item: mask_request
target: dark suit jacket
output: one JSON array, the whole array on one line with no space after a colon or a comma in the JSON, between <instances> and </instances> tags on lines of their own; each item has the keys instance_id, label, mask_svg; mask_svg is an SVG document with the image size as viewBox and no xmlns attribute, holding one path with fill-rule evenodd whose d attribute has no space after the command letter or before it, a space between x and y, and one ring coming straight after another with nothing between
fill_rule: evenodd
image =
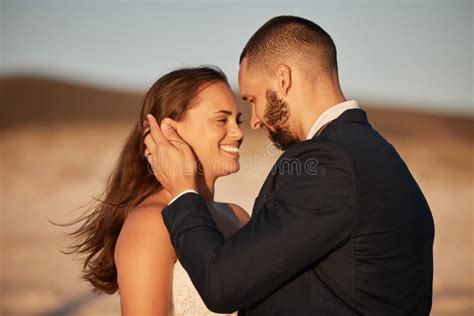
<instances>
[{"instance_id":1,"label":"dark suit jacket","mask_svg":"<svg viewBox=\"0 0 474 316\"><path fill-rule=\"evenodd\" d=\"M210 311L225 313L240 310L239 315L426 315L431 311L434 225L429 207L421 191L404 162L393 147L371 127L363 110L354 109L347 111L326 127L321 135L294 145L283 153L268 176L256 200L250 222L229 239L225 240L212 218L203 199L197 194L187 193L163 210L163 217L178 257Z\"/></svg>"}]
</instances>

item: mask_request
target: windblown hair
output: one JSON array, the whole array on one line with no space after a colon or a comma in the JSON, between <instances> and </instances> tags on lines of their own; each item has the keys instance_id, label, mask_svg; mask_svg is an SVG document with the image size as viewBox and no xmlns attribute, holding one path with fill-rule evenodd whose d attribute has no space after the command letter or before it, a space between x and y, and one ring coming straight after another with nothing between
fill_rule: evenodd
<instances>
[{"instance_id":1,"label":"windblown hair","mask_svg":"<svg viewBox=\"0 0 474 316\"><path fill-rule=\"evenodd\" d=\"M306 69L309 74L316 78L320 75L337 72L337 58L336 47L330 35L319 26L311 21L303 18L292 16L279 16L271 19L258 29L249 40L243 50L240 57L239 64L241 64L243 59L247 57L248 63L248 68L253 68L257 70L270 70L278 64L286 61L290 59L299 63L300 66Z\"/></svg>"},{"instance_id":2,"label":"windblown hair","mask_svg":"<svg viewBox=\"0 0 474 316\"><path fill-rule=\"evenodd\" d=\"M112 294L118 290L117 277L117 272L114 259L114 254L116 243L124 222L129 212L147 197L158 190L160 186L153 174L149 171L148 163L144 156L145 147L143 140L145 128L143 123L149 113L155 116L158 122L167 117L178 121L184 118L187 111L198 102L199 94L206 87L216 82L223 82L228 85L227 78L218 67L203 67L178 69L163 76L149 89L145 96L139 118L124 145L117 162L107 181L105 189L100 197L92 201L85 215L66 225L82 223L78 229L68 234L74 240L64 253L79 255L84 261L82 277L93 285L94 291Z\"/></svg>"}]
</instances>

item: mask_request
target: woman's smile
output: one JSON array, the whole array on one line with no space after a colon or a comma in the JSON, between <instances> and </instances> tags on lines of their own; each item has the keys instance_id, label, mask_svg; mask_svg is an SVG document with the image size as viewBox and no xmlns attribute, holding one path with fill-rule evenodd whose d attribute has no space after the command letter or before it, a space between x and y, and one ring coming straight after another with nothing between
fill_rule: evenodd
<instances>
[{"instance_id":1,"label":"woman's smile","mask_svg":"<svg viewBox=\"0 0 474 316\"><path fill-rule=\"evenodd\" d=\"M237 143L233 144L222 144L220 145L220 149L226 153L238 158L239 156L240 158L239 148L239 144Z\"/></svg>"}]
</instances>

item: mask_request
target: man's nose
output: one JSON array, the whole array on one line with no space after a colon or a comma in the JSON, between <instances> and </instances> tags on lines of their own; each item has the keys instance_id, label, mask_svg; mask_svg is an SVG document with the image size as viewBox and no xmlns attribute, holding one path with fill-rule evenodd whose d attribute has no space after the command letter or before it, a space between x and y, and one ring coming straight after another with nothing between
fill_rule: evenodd
<instances>
[{"instance_id":1,"label":"man's nose","mask_svg":"<svg viewBox=\"0 0 474 316\"><path fill-rule=\"evenodd\" d=\"M253 104L252 106L252 113L251 118L250 125L252 129L259 129L261 126L261 122L257 115L256 114L255 106Z\"/></svg>"}]
</instances>

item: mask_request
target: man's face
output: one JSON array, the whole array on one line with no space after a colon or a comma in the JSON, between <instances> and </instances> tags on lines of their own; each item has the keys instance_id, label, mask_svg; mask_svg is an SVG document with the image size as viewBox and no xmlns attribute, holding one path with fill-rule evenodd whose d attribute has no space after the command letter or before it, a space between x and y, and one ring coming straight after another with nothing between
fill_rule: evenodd
<instances>
[{"instance_id":1,"label":"man's face","mask_svg":"<svg viewBox=\"0 0 474 316\"><path fill-rule=\"evenodd\" d=\"M271 141L284 150L299 141L292 133L289 125L291 114L288 104L283 99L279 98L276 90L270 88L271 78L265 78L264 75L257 75L247 70L247 60L245 57L240 65L239 74L239 85L241 98L252 106L251 127L254 129L263 128Z\"/></svg>"}]
</instances>

